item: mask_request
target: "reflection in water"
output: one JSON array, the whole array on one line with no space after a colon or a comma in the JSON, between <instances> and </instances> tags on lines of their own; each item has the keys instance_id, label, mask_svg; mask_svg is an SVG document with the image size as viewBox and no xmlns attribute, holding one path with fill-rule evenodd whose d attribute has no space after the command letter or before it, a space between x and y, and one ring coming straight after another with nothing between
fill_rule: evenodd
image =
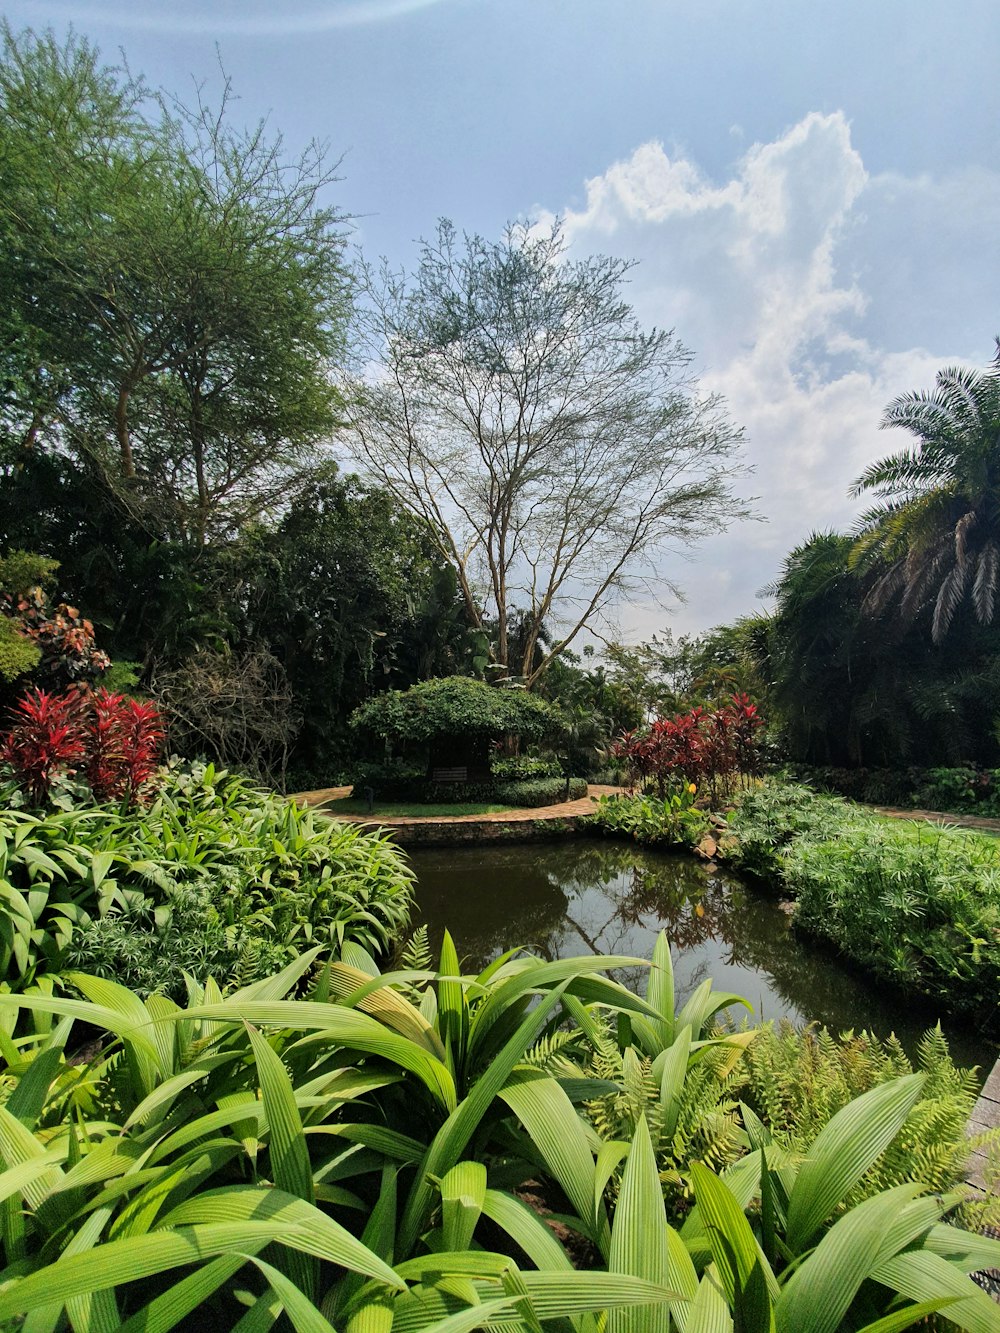
<instances>
[{"instance_id":1,"label":"reflection in water","mask_svg":"<svg viewBox=\"0 0 1000 1333\"><path fill-rule=\"evenodd\" d=\"M665 927L672 942L678 997L681 1001L708 976L718 988L747 997L759 1018L817 1020L837 1031L868 1028L883 1037L894 1030L909 1049L938 1016L933 1010L872 983L837 958L796 936L780 906L725 871L711 869L693 858L650 852L626 844L576 840L563 843L413 851L411 859L418 878L418 917L429 925L433 946L447 924L470 970L478 970L504 950L520 946L545 959L595 952L650 957L657 932ZM990 1065L996 1048L975 1034L943 1019L957 1063ZM641 989L645 970L636 968L616 974L630 988Z\"/></svg>"}]
</instances>

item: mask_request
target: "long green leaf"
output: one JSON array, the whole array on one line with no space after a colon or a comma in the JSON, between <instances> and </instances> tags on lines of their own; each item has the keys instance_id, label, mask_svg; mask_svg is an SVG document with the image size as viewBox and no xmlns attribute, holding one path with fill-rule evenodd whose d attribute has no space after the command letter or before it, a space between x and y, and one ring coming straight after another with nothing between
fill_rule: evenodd
<instances>
[{"instance_id":1,"label":"long green leaf","mask_svg":"<svg viewBox=\"0 0 1000 1333\"><path fill-rule=\"evenodd\" d=\"M481 1215L486 1191L487 1175L485 1166L480 1162L462 1161L452 1168L441 1181L443 1243L447 1250L464 1250L470 1247L475 1228Z\"/></svg>"},{"instance_id":2,"label":"long green leaf","mask_svg":"<svg viewBox=\"0 0 1000 1333\"><path fill-rule=\"evenodd\" d=\"M913 1074L879 1085L847 1104L829 1121L810 1148L790 1192L786 1239L792 1253L801 1253L812 1241L817 1231L897 1135L919 1096L926 1079L924 1074Z\"/></svg>"},{"instance_id":3,"label":"long green leaf","mask_svg":"<svg viewBox=\"0 0 1000 1333\"><path fill-rule=\"evenodd\" d=\"M311 1204L316 1200L308 1150L292 1084L282 1061L259 1031L249 1026L248 1031L254 1055L264 1107L269 1124L268 1153L273 1181L279 1188ZM315 1295L318 1279L318 1266L314 1259L293 1251L285 1257L287 1273L307 1297Z\"/></svg>"},{"instance_id":4,"label":"long green leaf","mask_svg":"<svg viewBox=\"0 0 1000 1333\"><path fill-rule=\"evenodd\" d=\"M823 1236L818 1246L793 1274L783 1289L774 1309L778 1333L835 1333L877 1260L883 1243L900 1208L914 1199L921 1189L920 1185L904 1184L879 1194L855 1206Z\"/></svg>"},{"instance_id":5,"label":"long green leaf","mask_svg":"<svg viewBox=\"0 0 1000 1333\"><path fill-rule=\"evenodd\" d=\"M667 1225L661 1184L645 1116L641 1116L637 1125L623 1175L611 1233L608 1267L610 1272L637 1276L664 1287L668 1285ZM608 1316L607 1333L669 1333L671 1309L667 1304L612 1310Z\"/></svg>"}]
</instances>

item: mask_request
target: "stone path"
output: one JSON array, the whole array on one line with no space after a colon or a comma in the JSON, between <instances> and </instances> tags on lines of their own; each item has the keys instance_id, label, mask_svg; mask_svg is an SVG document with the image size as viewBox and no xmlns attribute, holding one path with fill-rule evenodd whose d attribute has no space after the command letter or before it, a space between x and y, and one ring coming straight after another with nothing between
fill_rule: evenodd
<instances>
[{"instance_id":1,"label":"stone path","mask_svg":"<svg viewBox=\"0 0 1000 1333\"><path fill-rule=\"evenodd\" d=\"M875 812L889 817L913 820L922 820L973 829L978 829L1000 833L1000 819L918 809L908 809L878 806L872 806Z\"/></svg>"},{"instance_id":2,"label":"stone path","mask_svg":"<svg viewBox=\"0 0 1000 1333\"><path fill-rule=\"evenodd\" d=\"M592 814L597 797L619 793L619 787L594 784L588 786L588 796L577 800L544 807L514 808L499 812L456 816L422 816L380 815L377 808L371 813L338 813L335 802L350 796L352 787L333 787L295 795L293 799L312 808L319 808L331 816L352 822L368 824L376 823L381 827L500 823L506 824L552 820L557 821Z\"/></svg>"}]
</instances>

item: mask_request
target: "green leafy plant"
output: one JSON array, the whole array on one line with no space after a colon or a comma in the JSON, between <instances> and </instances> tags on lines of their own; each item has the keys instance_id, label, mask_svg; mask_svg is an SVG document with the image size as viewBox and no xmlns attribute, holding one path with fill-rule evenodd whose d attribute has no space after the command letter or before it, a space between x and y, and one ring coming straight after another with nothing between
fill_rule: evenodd
<instances>
[{"instance_id":1,"label":"green leafy plant","mask_svg":"<svg viewBox=\"0 0 1000 1333\"><path fill-rule=\"evenodd\" d=\"M0 1086L0 1321L107 1329L271 1328L282 1315L297 1329L458 1333L492 1325L532 1333L549 1323L576 1333L769 1329L816 1333L841 1327L885 1333L940 1310L969 1333L996 1328L996 1309L966 1274L1000 1262L1000 1244L944 1222L953 1201L904 1184L850 1207L852 1192L896 1138L922 1093L921 1073L883 1082L838 1111L801 1161L776 1144L748 1106L740 1109L749 1151L720 1177L697 1160L688 1167L695 1202L680 1228L668 1217L647 1116L620 1140L602 1144L580 1113L581 1104L623 1089L549 1061L586 1057L594 1024L611 1022L626 1044L661 1066L661 1090L684 1080L696 1051L740 1044L703 1035L727 997L704 985L675 1013L667 942L658 943L645 999L631 994L603 973L640 960L592 957L553 962L506 954L474 977L463 975L447 934L437 967L381 973L366 950L352 943L317 973L308 997L290 999L319 961L313 949L277 975L224 997L215 982L190 983L186 1007L77 973L68 979L82 998L36 992L0 998L0 1043L8 1066ZM562 1241L518 1192L530 1177L560 1206L561 1236L574 1231L590 1247L587 1271L576 1270ZM108 1035L91 1057L67 1059L77 1023ZM26 1015L36 1030L18 1038ZM427 962L419 944L408 961Z\"/></svg>"},{"instance_id":2,"label":"green leafy plant","mask_svg":"<svg viewBox=\"0 0 1000 1333\"><path fill-rule=\"evenodd\" d=\"M197 976L238 974L247 979L271 973L299 952L318 943L332 949L353 938L376 952L386 951L408 922L412 875L387 839L257 791L240 778L204 765L170 769L163 787L149 806L132 810L103 806L35 814L11 809L0 812L0 957L8 984L18 988L69 965L127 981L139 991L183 995L185 969Z\"/></svg>"},{"instance_id":3,"label":"green leafy plant","mask_svg":"<svg viewBox=\"0 0 1000 1333\"><path fill-rule=\"evenodd\" d=\"M708 815L695 805L696 788L691 782L665 797L613 795L599 797L595 812L585 820L586 827L603 834L626 836L643 845L670 848L695 848L712 828Z\"/></svg>"}]
</instances>

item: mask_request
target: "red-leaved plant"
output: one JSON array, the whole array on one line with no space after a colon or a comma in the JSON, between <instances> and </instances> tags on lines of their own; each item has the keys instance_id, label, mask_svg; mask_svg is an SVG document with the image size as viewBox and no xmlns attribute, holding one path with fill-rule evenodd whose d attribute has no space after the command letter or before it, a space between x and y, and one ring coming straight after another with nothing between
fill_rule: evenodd
<instances>
[{"instance_id":1,"label":"red-leaved plant","mask_svg":"<svg viewBox=\"0 0 1000 1333\"><path fill-rule=\"evenodd\" d=\"M91 694L72 689L56 696L39 689L30 692L15 705L13 725L0 746L0 758L11 765L16 779L34 805L43 805L50 797L57 778L81 775L98 801L124 800L132 804L140 800L156 770L165 731L156 705L109 692L102 688Z\"/></svg>"},{"instance_id":2,"label":"red-leaved plant","mask_svg":"<svg viewBox=\"0 0 1000 1333\"><path fill-rule=\"evenodd\" d=\"M37 688L18 701L13 709L14 723L0 747L0 759L10 764L17 780L33 804L41 805L47 800L55 779L61 774L72 774L86 756L85 740L76 693L52 694Z\"/></svg>"},{"instance_id":3,"label":"red-leaved plant","mask_svg":"<svg viewBox=\"0 0 1000 1333\"><path fill-rule=\"evenodd\" d=\"M646 730L627 733L611 748L614 757L626 763L632 783L643 787L654 785L661 796L669 787L682 783L709 783L714 798L730 786L737 774L753 774L757 772L759 735L763 722L758 710L746 694L736 694L723 706L711 713L697 706L685 714L657 719Z\"/></svg>"}]
</instances>

